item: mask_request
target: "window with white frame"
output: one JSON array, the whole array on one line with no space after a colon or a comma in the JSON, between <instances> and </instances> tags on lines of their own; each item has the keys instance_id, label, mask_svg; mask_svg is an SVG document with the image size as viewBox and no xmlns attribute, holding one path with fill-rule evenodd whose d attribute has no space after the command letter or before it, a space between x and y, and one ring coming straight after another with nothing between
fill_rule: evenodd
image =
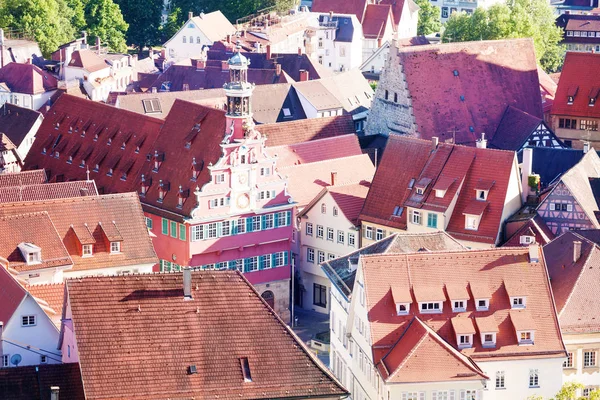
<instances>
[{"instance_id":1,"label":"window with white frame","mask_svg":"<svg viewBox=\"0 0 600 400\"><path fill-rule=\"evenodd\" d=\"M466 301L464 300L456 300L454 301L453 302L453 312L462 312L466 310Z\"/></svg>"},{"instance_id":2,"label":"window with white frame","mask_svg":"<svg viewBox=\"0 0 600 400\"><path fill-rule=\"evenodd\" d=\"M244 218L242 218L237 220L237 234L242 234L246 232L246 219Z\"/></svg>"},{"instance_id":3,"label":"window with white frame","mask_svg":"<svg viewBox=\"0 0 600 400\"><path fill-rule=\"evenodd\" d=\"M225 175L224 173L220 173L215 175L215 183L217 184L221 184L225 182Z\"/></svg>"},{"instance_id":4,"label":"window with white frame","mask_svg":"<svg viewBox=\"0 0 600 400\"><path fill-rule=\"evenodd\" d=\"M442 390L440 391L432 391L433 396L432 399L437 400L454 400L455 398L455 394L454 390Z\"/></svg>"},{"instance_id":5,"label":"window with white frame","mask_svg":"<svg viewBox=\"0 0 600 400\"><path fill-rule=\"evenodd\" d=\"M345 232L341 230L338 230L337 239L337 243L342 244L344 244L345 240Z\"/></svg>"},{"instance_id":6,"label":"window with white frame","mask_svg":"<svg viewBox=\"0 0 600 400\"><path fill-rule=\"evenodd\" d=\"M489 308L489 299L476 299L476 310L479 311L487 311Z\"/></svg>"},{"instance_id":7,"label":"window with white frame","mask_svg":"<svg viewBox=\"0 0 600 400\"><path fill-rule=\"evenodd\" d=\"M9 365L10 355L8 354L3 354L2 357L2 367L9 367L10 363Z\"/></svg>"},{"instance_id":8,"label":"window with white frame","mask_svg":"<svg viewBox=\"0 0 600 400\"><path fill-rule=\"evenodd\" d=\"M483 190L477 190L477 200L481 200L483 201L487 200L488 192L489 191Z\"/></svg>"},{"instance_id":9,"label":"window with white frame","mask_svg":"<svg viewBox=\"0 0 600 400\"><path fill-rule=\"evenodd\" d=\"M47 356L45 355L40 355L40 364L46 364L47 362Z\"/></svg>"},{"instance_id":10,"label":"window with white frame","mask_svg":"<svg viewBox=\"0 0 600 400\"><path fill-rule=\"evenodd\" d=\"M519 331L519 344L532 344L534 339L534 335L533 331Z\"/></svg>"},{"instance_id":11,"label":"window with white frame","mask_svg":"<svg viewBox=\"0 0 600 400\"><path fill-rule=\"evenodd\" d=\"M334 229L332 228L327 228L327 240L332 241L334 241Z\"/></svg>"},{"instance_id":12,"label":"window with white frame","mask_svg":"<svg viewBox=\"0 0 600 400\"><path fill-rule=\"evenodd\" d=\"M272 214L267 214L265 215L264 216L264 229L270 229L274 228L274 215Z\"/></svg>"},{"instance_id":13,"label":"window with white frame","mask_svg":"<svg viewBox=\"0 0 600 400\"><path fill-rule=\"evenodd\" d=\"M521 236L520 237L520 244L523 244L527 245L535 242L535 236L523 235Z\"/></svg>"},{"instance_id":14,"label":"window with white frame","mask_svg":"<svg viewBox=\"0 0 600 400\"><path fill-rule=\"evenodd\" d=\"M355 247L355 234L353 233L348 233L348 246Z\"/></svg>"},{"instance_id":15,"label":"window with white frame","mask_svg":"<svg viewBox=\"0 0 600 400\"><path fill-rule=\"evenodd\" d=\"M306 223L306 235L311 236L313 235L313 224L311 223Z\"/></svg>"},{"instance_id":16,"label":"window with white frame","mask_svg":"<svg viewBox=\"0 0 600 400\"><path fill-rule=\"evenodd\" d=\"M277 226L280 227L284 226L288 226L288 223L287 218L288 212L284 211L277 213ZM291 212L290 210L290 214L291 216Z\"/></svg>"},{"instance_id":17,"label":"window with white frame","mask_svg":"<svg viewBox=\"0 0 600 400\"><path fill-rule=\"evenodd\" d=\"M22 317L21 325L24 327L35 326L36 324L36 316L34 315L26 315Z\"/></svg>"},{"instance_id":18,"label":"window with white frame","mask_svg":"<svg viewBox=\"0 0 600 400\"><path fill-rule=\"evenodd\" d=\"M221 235L222 237L231 235L231 222L229 221L223 221L221 229Z\"/></svg>"},{"instance_id":19,"label":"window with white frame","mask_svg":"<svg viewBox=\"0 0 600 400\"><path fill-rule=\"evenodd\" d=\"M504 389L505 387L505 372L503 371L496 371L495 380L495 388L498 389Z\"/></svg>"},{"instance_id":20,"label":"window with white frame","mask_svg":"<svg viewBox=\"0 0 600 400\"><path fill-rule=\"evenodd\" d=\"M402 392L402 400L424 400L426 392Z\"/></svg>"},{"instance_id":21,"label":"window with white frame","mask_svg":"<svg viewBox=\"0 0 600 400\"><path fill-rule=\"evenodd\" d=\"M482 344L484 348L491 348L495 347L496 339L496 334L494 333L483 333L482 336Z\"/></svg>"},{"instance_id":22,"label":"window with white frame","mask_svg":"<svg viewBox=\"0 0 600 400\"><path fill-rule=\"evenodd\" d=\"M515 297L511 298L511 306L513 309L518 308L525 308L526 306L524 297Z\"/></svg>"},{"instance_id":23,"label":"window with white frame","mask_svg":"<svg viewBox=\"0 0 600 400\"><path fill-rule=\"evenodd\" d=\"M319 225L317 225L317 232L316 237L319 238L323 238L324 236L324 230L323 226Z\"/></svg>"},{"instance_id":24,"label":"window with white frame","mask_svg":"<svg viewBox=\"0 0 600 400\"><path fill-rule=\"evenodd\" d=\"M328 260L332 260L336 258L337 257L333 254L331 253L328 253Z\"/></svg>"},{"instance_id":25,"label":"window with white frame","mask_svg":"<svg viewBox=\"0 0 600 400\"><path fill-rule=\"evenodd\" d=\"M567 358L563 363L563 368L572 368L573 366L573 352L568 352L567 354Z\"/></svg>"},{"instance_id":26,"label":"window with white frame","mask_svg":"<svg viewBox=\"0 0 600 400\"><path fill-rule=\"evenodd\" d=\"M458 335L458 340L457 340L459 348L468 348L472 346L472 335L467 335L469 334L465 335Z\"/></svg>"},{"instance_id":27,"label":"window with white frame","mask_svg":"<svg viewBox=\"0 0 600 400\"><path fill-rule=\"evenodd\" d=\"M207 223L206 238L209 239L216 238L217 236L217 223L209 223L208 225Z\"/></svg>"},{"instance_id":28,"label":"window with white frame","mask_svg":"<svg viewBox=\"0 0 600 400\"><path fill-rule=\"evenodd\" d=\"M261 229L261 216L253 216L252 219L252 230L255 231L260 231Z\"/></svg>"},{"instance_id":29,"label":"window with white frame","mask_svg":"<svg viewBox=\"0 0 600 400\"><path fill-rule=\"evenodd\" d=\"M82 257L89 257L93 256L93 245L91 244L85 244L83 245L82 246Z\"/></svg>"},{"instance_id":30,"label":"window with white frame","mask_svg":"<svg viewBox=\"0 0 600 400\"><path fill-rule=\"evenodd\" d=\"M202 225L191 226L191 232L190 237L191 235L191 241L196 241L203 240L204 236L203 233L204 233Z\"/></svg>"},{"instance_id":31,"label":"window with white frame","mask_svg":"<svg viewBox=\"0 0 600 400\"><path fill-rule=\"evenodd\" d=\"M228 197L220 197L222 198L211 199L209 202L210 208L219 208L229 206L230 202L230 198Z\"/></svg>"},{"instance_id":32,"label":"window with white frame","mask_svg":"<svg viewBox=\"0 0 600 400\"><path fill-rule=\"evenodd\" d=\"M441 302L423 302L425 303L420 303L420 307L421 313L437 313L441 312L442 308L442 306Z\"/></svg>"},{"instance_id":33,"label":"window with white frame","mask_svg":"<svg viewBox=\"0 0 600 400\"><path fill-rule=\"evenodd\" d=\"M371 240L373 239L373 227L369 226L368 225L365 229L365 238Z\"/></svg>"},{"instance_id":34,"label":"window with white frame","mask_svg":"<svg viewBox=\"0 0 600 400\"><path fill-rule=\"evenodd\" d=\"M247 259L247 271L254 271L258 270L258 257L254 256L256 257L251 257Z\"/></svg>"},{"instance_id":35,"label":"window with white frame","mask_svg":"<svg viewBox=\"0 0 600 400\"><path fill-rule=\"evenodd\" d=\"M319 260L317 260L319 264L323 263L325 260L325 253L322 251L318 251L317 253L318 259Z\"/></svg>"},{"instance_id":36,"label":"window with white frame","mask_svg":"<svg viewBox=\"0 0 600 400\"><path fill-rule=\"evenodd\" d=\"M379 228L377 228L376 231L376 240L378 241L383 239L384 237L384 230Z\"/></svg>"},{"instance_id":37,"label":"window with white frame","mask_svg":"<svg viewBox=\"0 0 600 400\"><path fill-rule=\"evenodd\" d=\"M460 395L460 400L478 400L477 397L477 391L475 390L461 390Z\"/></svg>"},{"instance_id":38,"label":"window with white frame","mask_svg":"<svg viewBox=\"0 0 600 400\"><path fill-rule=\"evenodd\" d=\"M314 263L315 261L315 252L313 248L307 248L307 261L311 263Z\"/></svg>"},{"instance_id":39,"label":"window with white frame","mask_svg":"<svg viewBox=\"0 0 600 400\"><path fill-rule=\"evenodd\" d=\"M465 229L470 230L476 230L478 229L479 221L479 216L467 215L465 217Z\"/></svg>"},{"instance_id":40,"label":"window with white frame","mask_svg":"<svg viewBox=\"0 0 600 400\"><path fill-rule=\"evenodd\" d=\"M397 315L408 315L410 307L410 303L396 303L396 307Z\"/></svg>"},{"instance_id":41,"label":"window with white frame","mask_svg":"<svg viewBox=\"0 0 600 400\"><path fill-rule=\"evenodd\" d=\"M420 211L414 210L413 210L411 214L411 222L414 224L421 225L422 216Z\"/></svg>"},{"instance_id":42,"label":"window with white frame","mask_svg":"<svg viewBox=\"0 0 600 400\"><path fill-rule=\"evenodd\" d=\"M530 369L529 374L529 387L531 388L535 388L539 387L539 370L537 369Z\"/></svg>"},{"instance_id":43,"label":"window with white frame","mask_svg":"<svg viewBox=\"0 0 600 400\"><path fill-rule=\"evenodd\" d=\"M339 211L338 213L338 209L335 205L333 208L333 216L336 216L337 218Z\"/></svg>"},{"instance_id":44,"label":"window with white frame","mask_svg":"<svg viewBox=\"0 0 600 400\"><path fill-rule=\"evenodd\" d=\"M115 242L111 242L110 245L110 253L120 253L121 249L121 243L117 241Z\"/></svg>"},{"instance_id":45,"label":"window with white frame","mask_svg":"<svg viewBox=\"0 0 600 400\"><path fill-rule=\"evenodd\" d=\"M263 176L270 176L271 174L271 167L262 167L260 170L260 175Z\"/></svg>"},{"instance_id":46,"label":"window with white frame","mask_svg":"<svg viewBox=\"0 0 600 400\"><path fill-rule=\"evenodd\" d=\"M596 365L596 351L584 351L583 358L583 366L586 367L595 367Z\"/></svg>"},{"instance_id":47,"label":"window with white frame","mask_svg":"<svg viewBox=\"0 0 600 400\"><path fill-rule=\"evenodd\" d=\"M283 266L284 264L285 257L284 252L277 252L276 254L275 252L274 263L274 267L276 267ZM265 258L269 258L268 256Z\"/></svg>"}]
</instances>

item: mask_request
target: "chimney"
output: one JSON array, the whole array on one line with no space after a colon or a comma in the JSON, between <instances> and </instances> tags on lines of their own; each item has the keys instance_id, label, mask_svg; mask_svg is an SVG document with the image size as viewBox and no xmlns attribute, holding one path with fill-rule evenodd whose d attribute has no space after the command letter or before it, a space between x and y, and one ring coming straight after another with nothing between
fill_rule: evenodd
<instances>
[{"instance_id":1,"label":"chimney","mask_svg":"<svg viewBox=\"0 0 600 400\"><path fill-rule=\"evenodd\" d=\"M302 47L298 47L298 55L300 58L303 54L303 50Z\"/></svg>"},{"instance_id":2,"label":"chimney","mask_svg":"<svg viewBox=\"0 0 600 400\"><path fill-rule=\"evenodd\" d=\"M540 249L538 244L531 244L529 247L529 262L532 263L538 263L539 261L539 251Z\"/></svg>"},{"instance_id":3,"label":"chimney","mask_svg":"<svg viewBox=\"0 0 600 400\"><path fill-rule=\"evenodd\" d=\"M523 160L521 168L522 197L522 202L526 203L529 190L529 177L532 173L533 148L527 147L523 149Z\"/></svg>"},{"instance_id":4,"label":"chimney","mask_svg":"<svg viewBox=\"0 0 600 400\"><path fill-rule=\"evenodd\" d=\"M308 81L309 79L309 71L302 69L299 71L300 75L300 81Z\"/></svg>"},{"instance_id":5,"label":"chimney","mask_svg":"<svg viewBox=\"0 0 600 400\"><path fill-rule=\"evenodd\" d=\"M204 60L196 60L196 69L202 71L200 70L204 70L206 66L206 61Z\"/></svg>"},{"instance_id":6,"label":"chimney","mask_svg":"<svg viewBox=\"0 0 600 400\"><path fill-rule=\"evenodd\" d=\"M573 263L577 263L581 256L582 246L582 242L580 241L574 241L573 244Z\"/></svg>"},{"instance_id":7,"label":"chimney","mask_svg":"<svg viewBox=\"0 0 600 400\"><path fill-rule=\"evenodd\" d=\"M191 11L189 12L188 13L188 20L191 20L193 17L193 12Z\"/></svg>"},{"instance_id":8,"label":"chimney","mask_svg":"<svg viewBox=\"0 0 600 400\"><path fill-rule=\"evenodd\" d=\"M85 30L81 32L82 36L82 45L86 45L87 43L87 30L86 32Z\"/></svg>"},{"instance_id":9,"label":"chimney","mask_svg":"<svg viewBox=\"0 0 600 400\"><path fill-rule=\"evenodd\" d=\"M331 186L335 186L337 178L337 172L331 172Z\"/></svg>"},{"instance_id":10,"label":"chimney","mask_svg":"<svg viewBox=\"0 0 600 400\"><path fill-rule=\"evenodd\" d=\"M476 141L476 147L479 148L483 148L483 149L487 148L487 139L485 139L485 133L481 133L481 138Z\"/></svg>"},{"instance_id":11,"label":"chimney","mask_svg":"<svg viewBox=\"0 0 600 400\"><path fill-rule=\"evenodd\" d=\"M439 142L439 138L434 136L433 138L432 136L432 150L433 150L437 149Z\"/></svg>"},{"instance_id":12,"label":"chimney","mask_svg":"<svg viewBox=\"0 0 600 400\"><path fill-rule=\"evenodd\" d=\"M590 143L586 141L586 142L583 143L583 153L586 154L587 154L587 153L590 149Z\"/></svg>"},{"instance_id":13,"label":"chimney","mask_svg":"<svg viewBox=\"0 0 600 400\"><path fill-rule=\"evenodd\" d=\"M272 58L271 45L272 44L267 44L266 49L266 59L269 60Z\"/></svg>"},{"instance_id":14,"label":"chimney","mask_svg":"<svg viewBox=\"0 0 600 400\"><path fill-rule=\"evenodd\" d=\"M192 278L191 274L192 270L188 267L183 269L183 283L184 299L187 300L191 300L192 298L192 292L191 294L192 286Z\"/></svg>"},{"instance_id":15,"label":"chimney","mask_svg":"<svg viewBox=\"0 0 600 400\"><path fill-rule=\"evenodd\" d=\"M231 42L231 36L229 33L226 37L226 42L230 44Z\"/></svg>"},{"instance_id":16,"label":"chimney","mask_svg":"<svg viewBox=\"0 0 600 400\"><path fill-rule=\"evenodd\" d=\"M157 93L157 87L152 87L151 89L151 93Z\"/></svg>"},{"instance_id":17,"label":"chimney","mask_svg":"<svg viewBox=\"0 0 600 400\"><path fill-rule=\"evenodd\" d=\"M329 20L331 21L333 18L333 12L334 11L330 10L329 15Z\"/></svg>"},{"instance_id":18,"label":"chimney","mask_svg":"<svg viewBox=\"0 0 600 400\"><path fill-rule=\"evenodd\" d=\"M57 386L51 386L50 389L50 400L59 400L59 391L61 389Z\"/></svg>"},{"instance_id":19,"label":"chimney","mask_svg":"<svg viewBox=\"0 0 600 400\"><path fill-rule=\"evenodd\" d=\"M229 65L227 60L222 60L221 65L221 70L224 71L228 71L229 69Z\"/></svg>"},{"instance_id":20,"label":"chimney","mask_svg":"<svg viewBox=\"0 0 600 400\"><path fill-rule=\"evenodd\" d=\"M281 64L277 63L275 63L276 73L277 77L278 76L280 75L282 71L282 67Z\"/></svg>"}]
</instances>

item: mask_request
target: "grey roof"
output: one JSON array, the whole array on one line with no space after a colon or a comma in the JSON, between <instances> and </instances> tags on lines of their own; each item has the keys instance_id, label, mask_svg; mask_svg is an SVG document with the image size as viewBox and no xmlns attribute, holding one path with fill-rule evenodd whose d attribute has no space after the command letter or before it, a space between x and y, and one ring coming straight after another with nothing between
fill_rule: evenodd
<instances>
[{"instance_id":1,"label":"grey roof","mask_svg":"<svg viewBox=\"0 0 600 400\"><path fill-rule=\"evenodd\" d=\"M331 19L336 25L336 33L335 42L346 42L351 43L353 38L354 32L354 28L351 16L346 16L334 15ZM325 15L319 15L319 23L323 22Z\"/></svg>"},{"instance_id":2,"label":"grey roof","mask_svg":"<svg viewBox=\"0 0 600 400\"><path fill-rule=\"evenodd\" d=\"M584 155L583 150L546 148L544 147L533 147L533 157L532 168L533 172L540 175L542 188L546 187L579 162ZM520 164L522 161L522 153L518 153L517 156Z\"/></svg>"},{"instance_id":3,"label":"grey roof","mask_svg":"<svg viewBox=\"0 0 600 400\"><path fill-rule=\"evenodd\" d=\"M349 254L348 255L324 262L321 267L332 283L348 298L350 298L353 288L356 272L356 262L361 255L404 253L410 253L422 251L431 251L464 250L465 248L448 234L442 231L427 233L395 233L383 239ZM354 266L350 268L350 261Z\"/></svg>"}]
</instances>

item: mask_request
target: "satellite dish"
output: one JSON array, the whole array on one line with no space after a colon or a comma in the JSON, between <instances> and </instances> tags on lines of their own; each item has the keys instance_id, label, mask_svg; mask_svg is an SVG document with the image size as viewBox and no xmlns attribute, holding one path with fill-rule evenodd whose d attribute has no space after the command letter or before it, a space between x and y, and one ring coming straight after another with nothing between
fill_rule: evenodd
<instances>
[{"instance_id":1,"label":"satellite dish","mask_svg":"<svg viewBox=\"0 0 600 400\"><path fill-rule=\"evenodd\" d=\"M22 356L19 354L15 354L11 357L10 362L11 360L11 364L15 365L13 366L17 366L21 363L22 359Z\"/></svg>"}]
</instances>

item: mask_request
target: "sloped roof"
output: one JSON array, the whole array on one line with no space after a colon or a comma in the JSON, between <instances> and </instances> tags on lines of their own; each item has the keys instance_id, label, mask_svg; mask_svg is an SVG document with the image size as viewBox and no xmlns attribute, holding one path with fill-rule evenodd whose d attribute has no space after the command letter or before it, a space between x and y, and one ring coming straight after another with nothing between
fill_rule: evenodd
<instances>
[{"instance_id":1,"label":"sloped roof","mask_svg":"<svg viewBox=\"0 0 600 400\"><path fill-rule=\"evenodd\" d=\"M44 312L48 315L57 328L60 330L61 326L62 313L64 301L64 283L59 283L49 284L27 285L25 286L26 290L34 297L43 308Z\"/></svg>"},{"instance_id":2,"label":"sloped roof","mask_svg":"<svg viewBox=\"0 0 600 400\"><path fill-rule=\"evenodd\" d=\"M336 177L338 184L345 184L371 180L373 176L375 169L369 157L365 154L364 154L310 163L278 168L279 174L288 178L288 191L299 208L306 206L324 187L331 185L331 173L337 173Z\"/></svg>"},{"instance_id":3,"label":"sloped roof","mask_svg":"<svg viewBox=\"0 0 600 400\"><path fill-rule=\"evenodd\" d=\"M148 233L137 193L125 193L110 195L75 197L63 199L0 204L0 217L8 223L17 220L19 215L26 214L40 215L45 213L55 228L58 243L62 242L72 261L74 271L79 271L120 266L147 264L153 264L158 261ZM17 239L17 233L26 235L22 240L18 239L10 249L11 253L19 242L24 241L41 244L43 258L52 251L56 251L61 247L57 244L44 244L43 240L52 236L36 228L25 229L22 221L15 221L5 231L8 236L5 240L9 243ZM109 244L100 224L107 227L115 224L123 239L120 254L110 254ZM94 244L93 257L82 257L77 233L85 229L89 232L90 242Z\"/></svg>"},{"instance_id":4,"label":"sloped roof","mask_svg":"<svg viewBox=\"0 0 600 400\"><path fill-rule=\"evenodd\" d=\"M4 368L0 369L0 397L4 400L26 400L39 399L50 400L50 388L56 386L60 388L60 398L71 400L86 400L84 393L79 364L77 363L67 363L65 364L57 364Z\"/></svg>"},{"instance_id":5,"label":"sloped roof","mask_svg":"<svg viewBox=\"0 0 600 400\"><path fill-rule=\"evenodd\" d=\"M540 85L540 89L542 97L542 102L543 110L544 114L549 113L551 110L554 99L556 94L557 86L557 82L555 82L552 76L545 72L542 68L538 66L538 74Z\"/></svg>"},{"instance_id":6,"label":"sloped roof","mask_svg":"<svg viewBox=\"0 0 600 400\"><path fill-rule=\"evenodd\" d=\"M529 248L503 248L499 249L369 255L361 258L374 357L376 363L380 361L383 352L394 347L416 315L452 347L458 348L456 334L449 320L455 316L449 299L445 298L441 313L429 314L419 314L415 296L415 288L440 291L447 285L485 284L491 294L489 311L476 311L474 298L468 298L466 312L460 312L461 318L471 319L493 315L499 328L494 349L483 347L479 335L474 335L472 347L457 350L465 356L471 357L473 361L506 360L512 359L562 357L565 352L555 311L545 264L542 257L538 263L529 262ZM526 281L527 311L536 324L536 342L530 346L520 346L510 319L511 303L505 286L507 282L513 285L523 286ZM406 287L413 295L408 316L397 316L390 288L390 282Z\"/></svg>"},{"instance_id":7,"label":"sloped roof","mask_svg":"<svg viewBox=\"0 0 600 400\"><path fill-rule=\"evenodd\" d=\"M215 42L223 39L228 35L235 33L236 29L222 13L220 10L208 13L201 13L200 15L192 17L192 21L196 23L197 27L206 35L209 40Z\"/></svg>"},{"instance_id":8,"label":"sloped roof","mask_svg":"<svg viewBox=\"0 0 600 400\"><path fill-rule=\"evenodd\" d=\"M4 83L9 88L11 92L27 94L38 94L57 89L57 79L48 72L43 70L36 66L31 64L12 63L7 64L2 68L0 68L0 83Z\"/></svg>"},{"instance_id":9,"label":"sloped roof","mask_svg":"<svg viewBox=\"0 0 600 400\"><path fill-rule=\"evenodd\" d=\"M95 52L88 49L83 49L81 50L77 50L73 52L68 67L73 67L82 68L89 72L95 72L109 67L104 58L100 56Z\"/></svg>"},{"instance_id":10,"label":"sloped roof","mask_svg":"<svg viewBox=\"0 0 600 400\"><path fill-rule=\"evenodd\" d=\"M483 131L488 136L495 132L507 106L511 105L536 117L542 117L542 108L536 59L532 39L511 39L505 40L452 43L423 46L411 46L398 49L399 60L402 66L411 100L417 131L421 138L428 139L434 136L439 136L441 141L452 139L453 135L447 131L457 128L456 142L462 144L473 144ZM436 70L438 79L430 79L430 70Z\"/></svg>"},{"instance_id":11,"label":"sloped roof","mask_svg":"<svg viewBox=\"0 0 600 400\"><path fill-rule=\"evenodd\" d=\"M306 119L288 122L265 124L255 127L262 135L267 137L266 143L268 147L287 145L326 138L339 136L356 133L353 119L351 115L336 116L320 118Z\"/></svg>"},{"instance_id":12,"label":"sloped roof","mask_svg":"<svg viewBox=\"0 0 600 400\"><path fill-rule=\"evenodd\" d=\"M311 10L313 12L317 12L328 13L332 11L337 14L352 14L356 15L357 19L362 23L368 2L365 0L313 0Z\"/></svg>"},{"instance_id":13,"label":"sloped roof","mask_svg":"<svg viewBox=\"0 0 600 400\"><path fill-rule=\"evenodd\" d=\"M490 145L495 148L506 150L519 151L531 135L539 125L544 123L542 118L536 117L513 107L509 106L502 117L497 128Z\"/></svg>"},{"instance_id":14,"label":"sloped roof","mask_svg":"<svg viewBox=\"0 0 600 400\"><path fill-rule=\"evenodd\" d=\"M410 253L424 251L461 250L466 248L442 230L437 232L417 233L395 233L385 238L346 255L332 260L325 261L321 266L323 270L331 281L348 299L351 296L354 284L356 269L349 268L349 264L350 260L357 260L360 255L382 254L389 253Z\"/></svg>"},{"instance_id":15,"label":"sloped roof","mask_svg":"<svg viewBox=\"0 0 600 400\"><path fill-rule=\"evenodd\" d=\"M67 288L77 340L82 375L87 398L121 399L176 398L211 398L218 394L223 399L329 397L345 397L348 393L272 310L238 271L193 271L192 276L192 299L184 301L182 273L143 275L132 277L98 277L67 281ZM245 383L240 358L247 358L252 382ZM111 326L111 334L107 335L98 329L90 329L99 324ZM148 346L153 340L160 340L162 345ZM189 374L189 366L196 366L197 373ZM129 371L129 379L123 380L123 370ZM96 357L99 349L103 352L103 357ZM104 301L94 301L101 296Z\"/></svg>"},{"instance_id":16,"label":"sloped roof","mask_svg":"<svg viewBox=\"0 0 600 400\"><path fill-rule=\"evenodd\" d=\"M82 196L94 196L98 194L94 181L68 181L70 182L36 184L28 185L3 187L0 193L0 203L46 200Z\"/></svg>"},{"instance_id":17,"label":"sloped roof","mask_svg":"<svg viewBox=\"0 0 600 400\"><path fill-rule=\"evenodd\" d=\"M268 147L265 151L272 157L277 157L277 168L283 168L291 166L345 157L358 155L362 154L357 137L354 133L349 135L337 136L329 138L319 139L311 141L272 147Z\"/></svg>"},{"instance_id":18,"label":"sloped roof","mask_svg":"<svg viewBox=\"0 0 600 400\"><path fill-rule=\"evenodd\" d=\"M14 105L7 102L0 107L0 132L5 134L17 147L20 146L26 135L29 133L41 114L37 111Z\"/></svg>"},{"instance_id":19,"label":"sloped roof","mask_svg":"<svg viewBox=\"0 0 600 400\"><path fill-rule=\"evenodd\" d=\"M358 218L368 191L370 185L363 182L361 183L346 185L338 185L327 188L331 196L341 211L348 220L355 225L359 224Z\"/></svg>"},{"instance_id":20,"label":"sloped roof","mask_svg":"<svg viewBox=\"0 0 600 400\"><path fill-rule=\"evenodd\" d=\"M581 117L600 118L599 103L592 107L589 106L589 100L590 96L597 95L600 87L600 75L597 73L600 68L600 54L584 52L567 52L561 73L560 79L553 104L551 114L554 115L564 115L576 117ZM575 92L573 104L568 104L568 97L571 92ZM600 99L596 99L600 104Z\"/></svg>"},{"instance_id":21,"label":"sloped roof","mask_svg":"<svg viewBox=\"0 0 600 400\"><path fill-rule=\"evenodd\" d=\"M578 163L584 155L583 150L567 149L560 149L541 147L533 147L533 156L532 169L534 173L539 174L542 186L544 188ZM518 153L519 162L522 162L522 154Z\"/></svg>"},{"instance_id":22,"label":"sloped roof","mask_svg":"<svg viewBox=\"0 0 600 400\"><path fill-rule=\"evenodd\" d=\"M46 172L42 169L35 169L37 170L23 171L16 173L6 173L0 174L0 188L19 186L41 184L47 181Z\"/></svg>"},{"instance_id":23,"label":"sloped roof","mask_svg":"<svg viewBox=\"0 0 600 400\"><path fill-rule=\"evenodd\" d=\"M0 265L0 281L2 290L0 290L0 304L3 304L0 308L0 319L4 324L6 326L20 304L27 294L26 290L24 289L4 266ZM0 373L6 369L0 369Z\"/></svg>"},{"instance_id":24,"label":"sloped roof","mask_svg":"<svg viewBox=\"0 0 600 400\"><path fill-rule=\"evenodd\" d=\"M540 245L543 246L551 242L555 237L554 233L550 230L542 218L536 213L534 217L527 220L502 246L529 246L529 244L522 244L520 240L520 236L531 236L535 237L535 242Z\"/></svg>"},{"instance_id":25,"label":"sloped roof","mask_svg":"<svg viewBox=\"0 0 600 400\"><path fill-rule=\"evenodd\" d=\"M544 255L546 260L559 318L562 330L567 333L587 333L600 331L600 323L596 317L600 311L600 301L596 294L598 281L600 277L600 247L593 242L575 232L567 231L543 248ZM581 242L581 250L579 259L575 262L573 249L575 240Z\"/></svg>"},{"instance_id":26,"label":"sloped roof","mask_svg":"<svg viewBox=\"0 0 600 400\"><path fill-rule=\"evenodd\" d=\"M446 382L477 380L485 380L489 379L473 362L450 345L433 330L417 317L415 316L391 350L382 358L378 368L385 381L392 383ZM422 373L427 370L427 374Z\"/></svg>"},{"instance_id":27,"label":"sloped roof","mask_svg":"<svg viewBox=\"0 0 600 400\"><path fill-rule=\"evenodd\" d=\"M366 10L364 18L362 22L363 32L364 37L368 39L379 38L383 37L387 27L388 22L393 24L393 17L392 8L386 4L367 4Z\"/></svg>"},{"instance_id":28,"label":"sloped roof","mask_svg":"<svg viewBox=\"0 0 600 400\"><path fill-rule=\"evenodd\" d=\"M399 216L394 215L394 208L407 206L440 212L447 210L462 183L461 189L446 231L458 239L469 240L492 244L496 243L500 229L504 203L513 166L514 152L477 148L441 143L434 149L432 142L395 135L390 135L386 149L376 173L360 217L363 221L368 221L400 229L406 229L407 219L407 212L403 211ZM463 213L469 211L475 198L476 188L482 180L492 184L487 199L488 204L484 211L478 230L466 230ZM416 192L417 183L424 180L430 182L422 196ZM439 182L443 183L446 191L442 198L437 198L434 189Z\"/></svg>"}]
</instances>

